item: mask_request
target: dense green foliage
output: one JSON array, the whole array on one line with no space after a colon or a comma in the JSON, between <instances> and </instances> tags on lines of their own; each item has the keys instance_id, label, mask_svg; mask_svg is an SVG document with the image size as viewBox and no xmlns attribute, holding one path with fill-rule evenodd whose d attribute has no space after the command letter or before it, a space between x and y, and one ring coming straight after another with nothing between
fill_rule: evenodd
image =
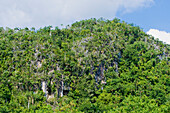
<instances>
[{"instance_id":1,"label":"dense green foliage","mask_svg":"<svg viewBox=\"0 0 170 113\"><path fill-rule=\"evenodd\" d=\"M9 112L34 112L38 113L51 112L114 112L136 112L147 113L151 112L158 113L163 112L167 113L170 112L170 81L169 77L170 73L169 56L170 46L146 34L138 27L122 22L118 18L112 21L100 19L91 19L78 22L59 30L58 26L54 29L50 26L36 30L33 28L29 30L28 28L22 29L17 28L13 29L7 28L0 28L0 112L6 113ZM43 89L43 84L45 84L45 89Z\"/></svg>"}]
</instances>

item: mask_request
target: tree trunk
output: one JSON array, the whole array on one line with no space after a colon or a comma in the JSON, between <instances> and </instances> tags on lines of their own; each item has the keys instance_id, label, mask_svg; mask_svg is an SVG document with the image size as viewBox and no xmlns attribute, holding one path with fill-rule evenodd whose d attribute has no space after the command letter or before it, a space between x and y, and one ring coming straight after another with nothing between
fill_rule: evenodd
<instances>
[{"instance_id":1,"label":"tree trunk","mask_svg":"<svg viewBox=\"0 0 170 113\"><path fill-rule=\"evenodd\" d=\"M46 81L42 81L42 89L45 94L45 95L47 99L47 88Z\"/></svg>"},{"instance_id":2,"label":"tree trunk","mask_svg":"<svg viewBox=\"0 0 170 113\"><path fill-rule=\"evenodd\" d=\"M29 108L29 99L28 101L28 110Z\"/></svg>"},{"instance_id":3,"label":"tree trunk","mask_svg":"<svg viewBox=\"0 0 170 113\"><path fill-rule=\"evenodd\" d=\"M60 96L63 97L63 93L64 85L63 76L62 74L61 86Z\"/></svg>"}]
</instances>

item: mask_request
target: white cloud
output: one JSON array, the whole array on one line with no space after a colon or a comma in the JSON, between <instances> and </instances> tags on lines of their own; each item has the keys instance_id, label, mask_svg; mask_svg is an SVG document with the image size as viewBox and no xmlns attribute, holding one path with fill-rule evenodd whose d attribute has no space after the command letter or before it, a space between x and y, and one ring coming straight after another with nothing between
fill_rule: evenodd
<instances>
[{"instance_id":1,"label":"white cloud","mask_svg":"<svg viewBox=\"0 0 170 113\"><path fill-rule=\"evenodd\" d=\"M158 40L168 43L166 44L170 44L170 33L168 33L164 31L160 31L156 29L151 29L146 33L153 36L155 36L153 37L160 39Z\"/></svg>"},{"instance_id":2,"label":"white cloud","mask_svg":"<svg viewBox=\"0 0 170 113\"><path fill-rule=\"evenodd\" d=\"M118 10L120 10L123 12L130 12L135 10L138 8L145 7L152 3L153 3L154 0L1 0L0 3L0 26L7 27L5 26L12 27L33 27L31 26L38 27L52 25L54 26L62 24L68 24L78 20L90 18L98 18L103 17L109 19L113 19L115 16Z\"/></svg>"}]
</instances>

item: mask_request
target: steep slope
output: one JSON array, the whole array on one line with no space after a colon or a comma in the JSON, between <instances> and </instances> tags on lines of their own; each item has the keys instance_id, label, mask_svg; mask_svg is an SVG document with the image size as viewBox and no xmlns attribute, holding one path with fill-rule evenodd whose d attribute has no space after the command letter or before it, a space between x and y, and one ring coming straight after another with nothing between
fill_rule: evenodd
<instances>
[{"instance_id":1,"label":"steep slope","mask_svg":"<svg viewBox=\"0 0 170 113\"><path fill-rule=\"evenodd\" d=\"M16 29L5 28L7 29L0 28L0 73L1 77L0 86L1 91L0 96L1 112L48 112L63 112L114 112L169 112L169 76L170 72L169 63L169 46L151 36L147 35L138 27L130 25L120 21L119 19L114 19L113 21L98 19L100 20L91 19L73 23L72 25L62 29L56 28L52 31L51 26L45 27L36 31L33 27L30 31L28 28L22 29L14 28Z\"/></svg>"}]
</instances>

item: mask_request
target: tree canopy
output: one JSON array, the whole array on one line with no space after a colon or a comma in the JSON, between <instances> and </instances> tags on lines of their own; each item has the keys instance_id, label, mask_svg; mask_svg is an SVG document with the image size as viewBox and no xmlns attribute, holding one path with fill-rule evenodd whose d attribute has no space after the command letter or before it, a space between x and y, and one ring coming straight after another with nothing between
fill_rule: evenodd
<instances>
[{"instance_id":1,"label":"tree canopy","mask_svg":"<svg viewBox=\"0 0 170 113\"><path fill-rule=\"evenodd\" d=\"M170 73L169 56L170 46L147 34L139 27L132 24L128 24L116 18L112 20L99 19L91 18L93 19L84 20L74 23L70 26L60 29L56 26L53 30L51 25L35 30L34 26L32 29L27 28L23 29L17 28L12 29L8 28L0 28L0 112L6 113L11 112L36 112L40 113L49 112L114 112L139 112L144 113L153 112L157 113L164 112L170 112L170 92Z\"/></svg>"}]
</instances>

